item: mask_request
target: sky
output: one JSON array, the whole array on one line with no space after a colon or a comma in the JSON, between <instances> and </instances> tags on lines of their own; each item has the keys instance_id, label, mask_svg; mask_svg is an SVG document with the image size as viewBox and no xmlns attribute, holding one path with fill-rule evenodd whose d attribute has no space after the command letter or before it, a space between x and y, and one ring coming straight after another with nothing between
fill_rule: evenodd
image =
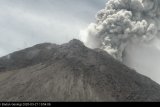
<instances>
[{"instance_id":1,"label":"sky","mask_svg":"<svg viewBox=\"0 0 160 107\"><path fill-rule=\"evenodd\" d=\"M95 21L95 14L101 9L105 7L105 4L107 0L0 0L0 57L19 50L41 43L48 42L60 44L67 42L72 39L74 38L79 39L79 34L80 30L85 29L88 25L90 23Z\"/></svg>"}]
</instances>

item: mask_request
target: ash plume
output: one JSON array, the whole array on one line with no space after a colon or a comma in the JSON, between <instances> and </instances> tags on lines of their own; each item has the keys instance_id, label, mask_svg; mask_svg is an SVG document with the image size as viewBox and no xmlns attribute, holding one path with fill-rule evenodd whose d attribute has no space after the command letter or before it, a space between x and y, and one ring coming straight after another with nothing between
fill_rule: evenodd
<instances>
[{"instance_id":1,"label":"ash plume","mask_svg":"<svg viewBox=\"0 0 160 107\"><path fill-rule=\"evenodd\" d=\"M139 71L139 72L149 76L156 81L160 82L160 80L155 77L159 73L160 69L159 65L160 63L160 54L159 55L155 55L155 54L160 53L160 40L159 41L160 35L159 37L160 31L160 0L110 0L106 3L106 7L98 12L96 16L96 21L95 23L91 23L87 29L81 32L82 39L88 47L93 48L99 48L103 49L107 51L115 58L127 65ZM152 70L151 72L151 68L153 68ZM137 59L136 61L134 60Z\"/></svg>"}]
</instances>

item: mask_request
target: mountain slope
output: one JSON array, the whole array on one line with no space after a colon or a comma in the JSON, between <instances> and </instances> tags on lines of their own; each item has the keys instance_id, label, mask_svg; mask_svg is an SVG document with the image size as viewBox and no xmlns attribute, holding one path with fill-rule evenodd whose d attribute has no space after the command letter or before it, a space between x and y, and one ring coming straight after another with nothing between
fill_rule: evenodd
<instances>
[{"instance_id":1,"label":"mountain slope","mask_svg":"<svg viewBox=\"0 0 160 107\"><path fill-rule=\"evenodd\" d=\"M99 49L91 50L84 46L83 43L77 40L73 40L68 43L61 45L52 44L48 43L40 44L27 49L16 52L4 57L0 58L0 101L160 101L160 86L147 77L143 76L132 70L127 67L114 59L107 53Z\"/></svg>"}]
</instances>

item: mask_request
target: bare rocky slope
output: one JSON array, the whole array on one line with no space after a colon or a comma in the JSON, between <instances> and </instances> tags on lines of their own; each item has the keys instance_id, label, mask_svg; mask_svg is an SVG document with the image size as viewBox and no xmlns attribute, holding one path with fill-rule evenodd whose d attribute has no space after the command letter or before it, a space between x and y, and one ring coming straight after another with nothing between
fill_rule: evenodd
<instances>
[{"instance_id":1,"label":"bare rocky slope","mask_svg":"<svg viewBox=\"0 0 160 107\"><path fill-rule=\"evenodd\" d=\"M0 101L160 101L160 85L148 78L127 67L114 59L107 53L99 49L92 50L84 46L83 43L78 40L73 40L68 43L61 45L52 44L48 43L40 44L8 55L0 58Z\"/></svg>"}]
</instances>

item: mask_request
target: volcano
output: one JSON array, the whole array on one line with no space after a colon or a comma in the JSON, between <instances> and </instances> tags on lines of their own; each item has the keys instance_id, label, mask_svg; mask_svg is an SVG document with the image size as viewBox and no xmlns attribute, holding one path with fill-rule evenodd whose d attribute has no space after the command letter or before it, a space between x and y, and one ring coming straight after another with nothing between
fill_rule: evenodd
<instances>
[{"instance_id":1,"label":"volcano","mask_svg":"<svg viewBox=\"0 0 160 107\"><path fill-rule=\"evenodd\" d=\"M67 43L60 45L48 43L39 44L29 48L12 53L6 56L0 58L0 101L66 101L64 102L73 101L81 101L79 102L91 101L102 102L111 101L115 102L120 101L160 101L160 85L153 81L149 78L138 73L134 70L131 69L115 59L106 52L100 49L90 49L86 47L81 41L75 39Z\"/></svg>"}]
</instances>

